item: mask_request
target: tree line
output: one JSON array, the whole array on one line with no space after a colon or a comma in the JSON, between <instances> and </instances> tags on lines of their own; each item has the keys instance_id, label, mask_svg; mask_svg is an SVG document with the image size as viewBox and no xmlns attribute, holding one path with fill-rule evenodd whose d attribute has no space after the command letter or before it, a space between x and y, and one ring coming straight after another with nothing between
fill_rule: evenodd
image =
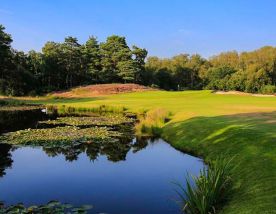
<instances>
[{"instance_id":1,"label":"tree line","mask_svg":"<svg viewBox=\"0 0 276 214\"><path fill-rule=\"evenodd\" d=\"M254 51L239 53L235 51L225 52L213 57L206 59L197 54L192 55L186 54L182 54L169 58L147 57L147 50L136 46L129 47L125 38L116 35L110 36L105 41L100 43L94 36L90 37L84 44L80 44L76 37L66 37L64 41L60 43L54 42L47 42L43 47L41 52L31 51L27 53L13 49L11 45L12 41L11 35L5 32L5 28L0 24L0 94L7 95L32 95L41 94L57 90L61 90L81 85L104 83L136 83L168 90L202 89L225 90L235 90L256 93L276 93L276 48L269 46L264 47Z\"/></svg>"},{"instance_id":2,"label":"tree line","mask_svg":"<svg viewBox=\"0 0 276 214\"><path fill-rule=\"evenodd\" d=\"M181 90L184 89L204 89L221 90L225 91L234 90L253 93L264 93L269 94L276 93L276 48L270 46L266 46L254 51L238 53L237 51L225 52L207 59L202 58L200 55L195 55L181 54L168 59L162 59L155 57L148 57L146 65L146 71L150 77L148 79L151 83L156 84L165 89Z\"/></svg>"},{"instance_id":3,"label":"tree line","mask_svg":"<svg viewBox=\"0 0 276 214\"><path fill-rule=\"evenodd\" d=\"M142 84L142 77L145 67L145 59L147 55L147 51L136 46L129 47L124 37L114 35L107 38L105 42L99 43L95 37L89 37L85 44L80 44L76 37L66 37L63 43L51 42L47 42L42 49L42 52L30 51L26 53L16 50L11 47L12 40L11 35L7 34L4 27L0 25L0 94L13 95L40 94L56 90L67 89L76 86L88 84L103 83L119 83L133 82Z\"/></svg>"}]
</instances>

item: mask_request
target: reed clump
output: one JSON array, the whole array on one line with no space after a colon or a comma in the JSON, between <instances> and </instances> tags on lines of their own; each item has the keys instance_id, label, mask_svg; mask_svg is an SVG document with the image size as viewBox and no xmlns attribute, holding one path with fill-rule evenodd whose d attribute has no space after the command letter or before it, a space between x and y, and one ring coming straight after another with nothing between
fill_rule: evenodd
<instances>
[{"instance_id":1,"label":"reed clump","mask_svg":"<svg viewBox=\"0 0 276 214\"><path fill-rule=\"evenodd\" d=\"M60 115L70 115L86 113L122 113L126 112L127 108L119 106L114 106L102 105L90 107L74 107L65 105L55 106L51 105L47 105L47 109L51 111L52 112L53 110L58 112L57 113Z\"/></svg>"},{"instance_id":2,"label":"reed clump","mask_svg":"<svg viewBox=\"0 0 276 214\"><path fill-rule=\"evenodd\" d=\"M231 178L233 167L232 169L231 163L232 159L229 160L225 159L219 158L211 164L210 168L205 168L200 171L200 175L197 177L189 175L186 179L186 186L179 184L176 185L179 187L177 191L181 199L181 207L183 212L187 214L212 214L217 212L218 210L226 200L230 193L232 189L232 185Z\"/></svg>"},{"instance_id":3,"label":"reed clump","mask_svg":"<svg viewBox=\"0 0 276 214\"><path fill-rule=\"evenodd\" d=\"M160 136L162 132L162 127L171 119L169 118L173 115L170 112L165 109L161 108L157 108L149 111L139 116L139 121L136 126L136 134L139 136L156 136L156 137Z\"/></svg>"}]
</instances>

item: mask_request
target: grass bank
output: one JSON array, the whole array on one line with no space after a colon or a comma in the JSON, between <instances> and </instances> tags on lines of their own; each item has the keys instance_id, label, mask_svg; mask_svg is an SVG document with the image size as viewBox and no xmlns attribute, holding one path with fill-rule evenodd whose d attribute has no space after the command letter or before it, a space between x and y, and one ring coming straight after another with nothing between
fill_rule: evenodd
<instances>
[{"instance_id":1,"label":"grass bank","mask_svg":"<svg viewBox=\"0 0 276 214\"><path fill-rule=\"evenodd\" d=\"M202 157L206 160L214 160L219 157L235 155L235 159L231 162L235 167L233 174L234 191L230 199L224 207L221 213L251 213L276 213L276 118L276 97L262 97L231 95L224 95L214 94L208 91L167 92L162 91L122 94L92 98L81 98L53 99L45 97L35 100L29 100L28 103L38 103L71 106L77 108L87 108L96 107L102 105L108 106L123 107L129 111L139 113L159 108L165 109L172 114L170 121L161 127L161 136L178 149L190 152Z\"/></svg>"}]
</instances>

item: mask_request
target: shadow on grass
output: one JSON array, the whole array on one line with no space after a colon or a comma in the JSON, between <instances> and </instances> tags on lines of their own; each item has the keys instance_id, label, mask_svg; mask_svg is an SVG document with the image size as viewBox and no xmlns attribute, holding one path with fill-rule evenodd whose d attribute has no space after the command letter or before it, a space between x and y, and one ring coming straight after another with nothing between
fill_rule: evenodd
<instances>
[{"instance_id":1,"label":"shadow on grass","mask_svg":"<svg viewBox=\"0 0 276 214\"><path fill-rule=\"evenodd\" d=\"M232 163L235 167L233 180L235 187L234 192L228 205L224 208L224 212L231 213L268 213L276 210L276 117L276 112L256 112L254 113L248 113L224 116L208 117L197 117L189 119L185 121L167 124L164 128L163 137L178 149L204 157L205 160L213 160L219 157L231 157L235 155L235 158Z\"/></svg>"}]
</instances>

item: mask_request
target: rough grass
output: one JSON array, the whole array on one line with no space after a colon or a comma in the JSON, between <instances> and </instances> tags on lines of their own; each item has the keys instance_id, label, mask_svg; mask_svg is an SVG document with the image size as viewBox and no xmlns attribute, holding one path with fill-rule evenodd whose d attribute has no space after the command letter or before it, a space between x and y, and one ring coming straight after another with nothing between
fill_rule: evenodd
<instances>
[{"instance_id":1,"label":"rough grass","mask_svg":"<svg viewBox=\"0 0 276 214\"><path fill-rule=\"evenodd\" d=\"M181 150L191 152L208 160L213 160L218 157L236 155L232 163L236 166L233 172L233 177L234 191L229 201L223 209L221 213L241 213L245 214L272 213L276 213L276 133L276 125L274 121L276 120L276 97L262 97L213 94L211 91L196 91L176 92L154 91L150 92L132 93L93 98L64 99L58 100L54 99L42 98L38 100L30 100L31 103L38 103L64 105L78 107L93 107L101 105L125 107L130 111L139 113L156 108L161 108L173 113L172 120L163 126L161 135L175 147Z\"/></svg>"}]
</instances>

